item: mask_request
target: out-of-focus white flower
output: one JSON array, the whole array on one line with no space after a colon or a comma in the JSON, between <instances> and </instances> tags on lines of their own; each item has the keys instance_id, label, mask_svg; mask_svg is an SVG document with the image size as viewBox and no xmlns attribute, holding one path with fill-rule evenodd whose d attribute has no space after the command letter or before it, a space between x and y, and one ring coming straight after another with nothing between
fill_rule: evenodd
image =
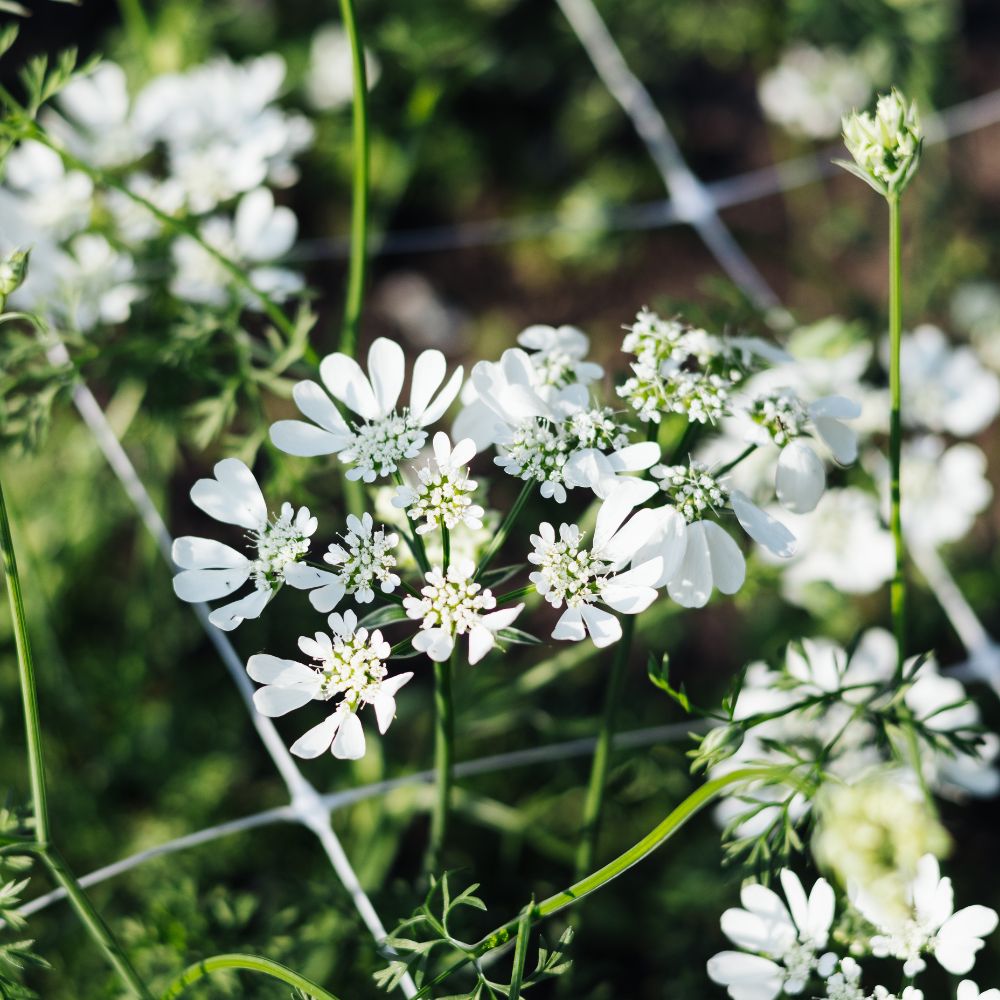
<instances>
[{"instance_id":1,"label":"out-of-focus white flower","mask_svg":"<svg viewBox=\"0 0 1000 1000\"><path fill-rule=\"evenodd\" d=\"M60 275L59 298L48 305L77 330L89 331L99 324L113 325L125 322L130 316L132 303L144 295L143 289L134 282L135 266L131 254L113 248L104 236L96 233L82 233L73 238L64 257Z\"/></svg>"},{"instance_id":2,"label":"out-of-focus white flower","mask_svg":"<svg viewBox=\"0 0 1000 1000\"><path fill-rule=\"evenodd\" d=\"M213 624L226 631L234 630L243 620L257 618L285 580L289 568L306 554L318 522L304 506L296 513L290 503L283 504L280 515L273 522L268 519L267 505L251 470L238 459L228 457L215 465L215 479L201 479L191 488L191 499L197 506L216 520L246 528L255 557L249 558L226 544L205 538L186 536L174 540L172 558L182 571L173 578L174 590L178 597L188 602L204 602L230 596L250 579L255 588L249 595L214 610L209 617Z\"/></svg>"},{"instance_id":3,"label":"out-of-focus white flower","mask_svg":"<svg viewBox=\"0 0 1000 1000\"><path fill-rule=\"evenodd\" d=\"M892 578L894 563L892 537L879 520L877 499L868 492L851 487L826 491L811 515L797 523L798 546L795 555L783 566L782 587L785 597L797 604L806 600L805 588L811 583L824 582L845 593L870 593Z\"/></svg>"},{"instance_id":4,"label":"out-of-focus white flower","mask_svg":"<svg viewBox=\"0 0 1000 1000\"><path fill-rule=\"evenodd\" d=\"M894 89L888 94L879 96L873 113L855 112L844 117L842 125L845 144L855 164L839 163L880 192L895 195L902 192L916 171L919 161L922 142L922 131L915 101L908 103L900 92Z\"/></svg>"},{"instance_id":5,"label":"out-of-focus white flower","mask_svg":"<svg viewBox=\"0 0 1000 1000\"><path fill-rule=\"evenodd\" d=\"M163 230L163 224L148 209L120 191L112 189L105 193L107 208L114 218L119 233L126 242L132 244L142 243L155 237ZM124 181L129 190L150 202L167 215L176 216L182 209L184 202L184 190L174 178L158 179L147 173L138 172L130 174Z\"/></svg>"},{"instance_id":6,"label":"out-of-focus white flower","mask_svg":"<svg viewBox=\"0 0 1000 1000\"><path fill-rule=\"evenodd\" d=\"M332 110L350 104L353 94L353 68L350 38L340 24L328 24L318 29L313 36L310 46L309 62L305 82L306 95L311 105L318 110ZM369 91L377 84L381 71L380 62L370 50L364 49L364 56L367 84Z\"/></svg>"},{"instance_id":7,"label":"out-of-focus white flower","mask_svg":"<svg viewBox=\"0 0 1000 1000\"><path fill-rule=\"evenodd\" d=\"M523 604L496 610L496 599L491 591L474 582L475 565L470 559L452 563L445 574L440 568L432 568L426 575L419 597L411 596L404 597L404 606L409 617L421 621L420 630L413 640L413 647L435 661L442 662L451 656L457 637L468 635L468 660L471 665L477 663L495 646L498 632L511 625L523 608Z\"/></svg>"},{"instance_id":8,"label":"out-of-focus white flower","mask_svg":"<svg viewBox=\"0 0 1000 1000\"><path fill-rule=\"evenodd\" d=\"M975 982L970 980L964 980L957 986L956 1000L1000 1000L1000 990L993 988L980 992L979 988Z\"/></svg>"},{"instance_id":9,"label":"out-of-focus white flower","mask_svg":"<svg viewBox=\"0 0 1000 1000\"><path fill-rule=\"evenodd\" d=\"M364 628L358 628L356 615L349 610L342 615L335 613L329 616L330 635L318 631L313 638L300 636L299 647L314 662L307 664L263 654L252 655L246 667L251 678L265 685L254 694L254 702L261 714L271 717L282 716L314 700L327 701L337 699L336 710L321 723L307 732L292 745L291 752L300 757L313 759L329 749L336 758L359 759L365 754L365 737L358 713L363 706L372 705L380 733L386 733L396 714L395 695L413 675L409 672L388 677L386 664L392 649L377 629L370 633Z\"/></svg>"},{"instance_id":10,"label":"out-of-focus white flower","mask_svg":"<svg viewBox=\"0 0 1000 1000\"><path fill-rule=\"evenodd\" d=\"M857 961L850 957L840 958L835 971L827 977L825 982L826 992L826 1000L866 1000L866 993L860 986L862 970Z\"/></svg>"},{"instance_id":11,"label":"out-of-focus white flower","mask_svg":"<svg viewBox=\"0 0 1000 1000\"><path fill-rule=\"evenodd\" d=\"M995 373L984 367L973 350L966 346L952 346L940 328L925 323L902 337L901 358L903 420L909 425L963 437L979 433L993 421L1000 410L1000 379ZM883 343L883 355L887 358L887 346Z\"/></svg>"},{"instance_id":12,"label":"out-of-focus white flower","mask_svg":"<svg viewBox=\"0 0 1000 1000\"><path fill-rule=\"evenodd\" d=\"M103 60L88 75L74 78L58 95L58 107L66 119L50 114L45 116L45 124L66 143L70 150L86 162L102 168L124 166L140 159L151 149L151 138L135 125L131 112L131 103L124 71L118 64Z\"/></svg>"},{"instance_id":13,"label":"out-of-focus white flower","mask_svg":"<svg viewBox=\"0 0 1000 1000\"><path fill-rule=\"evenodd\" d=\"M745 561L737 544L719 524L705 517L709 514L720 514L730 509L748 535L778 558L788 558L795 552L795 536L779 521L759 508L741 491L730 488L704 467L692 462L688 465L654 466L650 471L670 503L687 521L685 553L679 567L667 584L670 597L684 607L701 607L707 602L714 587L724 594L734 594L743 584L745 577Z\"/></svg>"},{"instance_id":14,"label":"out-of-focus white flower","mask_svg":"<svg viewBox=\"0 0 1000 1000\"><path fill-rule=\"evenodd\" d=\"M995 371L1000 371L1000 287L989 282L981 281L967 284L957 289L951 300L950 313L953 324L968 335L982 360Z\"/></svg>"},{"instance_id":15,"label":"out-of-focus white flower","mask_svg":"<svg viewBox=\"0 0 1000 1000\"><path fill-rule=\"evenodd\" d=\"M819 48L798 42L783 53L777 65L763 75L758 86L758 96L766 117L795 135L814 140L836 137L841 128L842 116L851 109L867 102L872 92L873 84L860 59L833 47Z\"/></svg>"},{"instance_id":16,"label":"out-of-focus white flower","mask_svg":"<svg viewBox=\"0 0 1000 1000\"><path fill-rule=\"evenodd\" d=\"M877 930L869 942L876 957L892 957L903 961L904 974L911 977L925 969L924 953L932 953L940 965L954 975L969 973L974 964L976 954L984 945L983 938L992 933L998 922L997 912L987 907L974 904L954 913L953 893L950 879L941 877L937 859L928 853L918 862L916 875L906 889L907 910L901 913L894 907L886 906L880 897L869 894L863 886L855 887L851 893L852 904Z\"/></svg>"},{"instance_id":17,"label":"out-of-focus white flower","mask_svg":"<svg viewBox=\"0 0 1000 1000\"><path fill-rule=\"evenodd\" d=\"M902 511L905 534L912 543L934 547L959 541L969 532L977 516L987 508L993 496L992 486L986 477L987 461L983 452L974 444L962 441L948 448L940 437L923 435L904 442L901 473ZM888 465L883 455L873 452L865 462L882 487L884 515L888 515Z\"/></svg>"},{"instance_id":18,"label":"out-of-focus white flower","mask_svg":"<svg viewBox=\"0 0 1000 1000\"><path fill-rule=\"evenodd\" d=\"M531 352L529 358L537 373L541 385L560 387L576 382L586 385L603 377L603 367L586 359L590 347L589 338L580 330L571 326L564 325L557 328L544 325L533 325L522 331L517 338L517 344Z\"/></svg>"},{"instance_id":19,"label":"out-of-focus white flower","mask_svg":"<svg viewBox=\"0 0 1000 1000\"><path fill-rule=\"evenodd\" d=\"M409 407L397 408L405 375L405 355L400 345L386 338L376 338L369 351L367 376L353 358L339 352L326 356L320 364L320 377L330 394L361 419L348 424L326 392L314 381L297 382L292 393L299 410L314 423L295 420L281 420L271 426L271 439L279 449L293 455L312 456L337 453L339 460L352 466L347 473L348 479L374 482L377 477L394 475L404 459L416 459L427 438L426 428L440 419L458 394L464 372L460 365L445 383L447 365L443 353L432 349L420 353L413 366Z\"/></svg>"},{"instance_id":20,"label":"out-of-focus white flower","mask_svg":"<svg viewBox=\"0 0 1000 1000\"><path fill-rule=\"evenodd\" d=\"M785 899L767 887L756 883L745 885L741 892L742 909L731 908L722 915L721 926L727 937L743 951L724 951L708 961L708 974L713 981L725 986L733 1000L773 1000L781 994L797 995L802 992L814 974L826 975L832 972L836 959L832 954L820 955L827 946L835 909L835 897L832 887L823 879L818 879L807 896L797 876L788 869L782 869L780 879Z\"/></svg>"},{"instance_id":21,"label":"out-of-focus white flower","mask_svg":"<svg viewBox=\"0 0 1000 1000\"><path fill-rule=\"evenodd\" d=\"M433 438L433 459L417 470L417 485L401 485L392 501L394 506L404 510L413 521L424 521L415 529L418 534L430 533L442 525L451 531L461 524L473 529L483 528L484 509L473 501L477 483L469 478L468 462L475 456L475 444L469 439L463 439L453 447L446 433L438 431Z\"/></svg>"},{"instance_id":22,"label":"out-of-focus white flower","mask_svg":"<svg viewBox=\"0 0 1000 1000\"><path fill-rule=\"evenodd\" d=\"M272 53L238 64L221 57L180 74L168 74L155 79L136 97L134 113L135 126L152 141L165 143L170 174L183 186L191 211L201 214L266 182L280 187L293 183L298 177L292 159L312 142L313 126L302 116L288 114L274 106L286 73L283 58Z\"/></svg>"},{"instance_id":23,"label":"out-of-focus white flower","mask_svg":"<svg viewBox=\"0 0 1000 1000\"><path fill-rule=\"evenodd\" d=\"M57 152L33 140L27 140L11 150L6 159L6 179L11 188L18 192L22 212L26 220L53 240L62 240L79 232L89 226L93 201L93 184L89 177L78 171L66 171Z\"/></svg>"},{"instance_id":24,"label":"out-of-focus white flower","mask_svg":"<svg viewBox=\"0 0 1000 1000\"><path fill-rule=\"evenodd\" d=\"M233 220L224 216L213 216L201 223L200 232L203 239L231 261L248 267L250 282L260 291L279 301L300 290L303 284L301 276L291 271L268 264L286 253L293 245L297 231L297 220L290 208L275 205L272 193L267 188L258 188L240 198ZM172 249L176 272L170 287L175 296L187 301L216 306L225 305L234 282L233 276L223 264L191 237L181 235L173 244ZM247 290L241 289L246 306L259 308L259 299Z\"/></svg>"},{"instance_id":25,"label":"out-of-focus white flower","mask_svg":"<svg viewBox=\"0 0 1000 1000\"><path fill-rule=\"evenodd\" d=\"M288 567L285 574L286 583L298 589L308 590L310 602L319 612L331 612L346 594L353 595L359 603L370 603L374 598L376 585L382 594L392 593L401 583L400 577L394 572L397 562L394 552L399 540L397 535L382 528L375 530L372 515L366 511L360 518L350 514L346 518L347 531L343 537L343 544L332 543L323 557L325 562L335 567L334 572L296 562Z\"/></svg>"}]
</instances>

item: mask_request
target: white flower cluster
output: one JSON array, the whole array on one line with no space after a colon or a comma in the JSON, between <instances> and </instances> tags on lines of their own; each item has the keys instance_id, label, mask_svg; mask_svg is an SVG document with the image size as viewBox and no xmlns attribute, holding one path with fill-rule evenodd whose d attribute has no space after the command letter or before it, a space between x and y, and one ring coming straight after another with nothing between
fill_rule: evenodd
<instances>
[{"instance_id":1,"label":"white flower cluster","mask_svg":"<svg viewBox=\"0 0 1000 1000\"><path fill-rule=\"evenodd\" d=\"M887 94L879 96L873 113L857 112L845 116L842 123L845 144L855 163L850 169L877 190L895 196L903 190L916 171L919 162L922 140L922 132L915 102L909 104L896 89Z\"/></svg>"}]
</instances>

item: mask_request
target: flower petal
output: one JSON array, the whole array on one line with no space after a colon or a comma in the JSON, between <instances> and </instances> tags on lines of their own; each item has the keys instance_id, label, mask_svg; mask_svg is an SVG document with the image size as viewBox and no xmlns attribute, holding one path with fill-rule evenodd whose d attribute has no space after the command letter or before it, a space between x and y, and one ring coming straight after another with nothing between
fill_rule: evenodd
<instances>
[{"instance_id":1,"label":"flower petal","mask_svg":"<svg viewBox=\"0 0 1000 1000\"><path fill-rule=\"evenodd\" d=\"M413 367L410 397L410 412L413 417L419 420L437 389L443 383L447 369L447 363L442 351L431 349L420 352Z\"/></svg>"},{"instance_id":2,"label":"flower petal","mask_svg":"<svg viewBox=\"0 0 1000 1000\"><path fill-rule=\"evenodd\" d=\"M311 457L336 453L343 450L345 446L344 436L338 433L333 433L315 425L297 420L281 420L272 425L269 432L271 440L277 448L285 453L301 457Z\"/></svg>"},{"instance_id":3,"label":"flower petal","mask_svg":"<svg viewBox=\"0 0 1000 1000\"><path fill-rule=\"evenodd\" d=\"M300 411L323 429L333 434L344 436L346 442L353 436L336 406L321 386L312 380L302 380L293 387L293 398Z\"/></svg>"},{"instance_id":4,"label":"flower petal","mask_svg":"<svg viewBox=\"0 0 1000 1000\"><path fill-rule=\"evenodd\" d=\"M458 395L461 388L464 375L464 368L459 365L437 395L416 419L421 427L426 427L440 420Z\"/></svg>"},{"instance_id":5,"label":"flower petal","mask_svg":"<svg viewBox=\"0 0 1000 1000\"><path fill-rule=\"evenodd\" d=\"M856 432L836 419L823 417L813 417L813 423L817 433L830 450L837 462L843 465L849 465L857 459L858 449Z\"/></svg>"},{"instance_id":6,"label":"flower petal","mask_svg":"<svg viewBox=\"0 0 1000 1000\"><path fill-rule=\"evenodd\" d=\"M240 459L228 458L217 463L214 469L216 479L201 479L191 488L191 499L200 508L216 520L256 530L264 526L267 521L267 506L251 470Z\"/></svg>"},{"instance_id":7,"label":"flower petal","mask_svg":"<svg viewBox=\"0 0 1000 1000\"><path fill-rule=\"evenodd\" d=\"M381 415L377 398L368 379L356 361L345 354L337 352L326 356L320 364L320 375L324 384L331 394L356 414L369 421L377 420Z\"/></svg>"},{"instance_id":8,"label":"flower petal","mask_svg":"<svg viewBox=\"0 0 1000 1000\"><path fill-rule=\"evenodd\" d=\"M572 641L581 641L587 636L580 607L566 609L561 616L551 634L553 639Z\"/></svg>"},{"instance_id":9,"label":"flower petal","mask_svg":"<svg viewBox=\"0 0 1000 1000\"><path fill-rule=\"evenodd\" d=\"M826 488L825 468L822 461L809 444L801 440L795 440L782 449L777 462L775 482L777 497L782 506L794 513L801 514L813 511Z\"/></svg>"},{"instance_id":10,"label":"flower petal","mask_svg":"<svg viewBox=\"0 0 1000 1000\"><path fill-rule=\"evenodd\" d=\"M316 677L316 672L309 667L296 661L284 659L268 654L254 654L248 661L246 667L248 675L254 680L263 684L272 684L280 677L284 675L289 676L288 672L296 668L303 668L312 677ZM307 675L299 673L296 669L295 674L304 679Z\"/></svg>"},{"instance_id":11,"label":"flower petal","mask_svg":"<svg viewBox=\"0 0 1000 1000\"><path fill-rule=\"evenodd\" d=\"M291 687L283 687L275 685L268 685L257 690L253 696L254 705L262 715L269 717L279 717L304 706L314 698L315 689L303 685Z\"/></svg>"},{"instance_id":12,"label":"flower petal","mask_svg":"<svg viewBox=\"0 0 1000 1000\"><path fill-rule=\"evenodd\" d=\"M173 577L174 593L182 600L194 603L214 600L231 595L249 579L249 564L241 569L196 569L184 570Z\"/></svg>"},{"instance_id":13,"label":"flower petal","mask_svg":"<svg viewBox=\"0 0 1000 1000\"><path fill-rule=\"evenodd\" d=\"M216 609L209 616L209 621L217 627L225 631L230 631L236 628L244 620L258 618L272 596L271 590L256 590L240 600Z\"/></svg>"},{"instance_id":14,"label":"flower petal","mask_svg":"<svg viewBox=\"0 0 1000 1000\"><path fill-rule=\"evenodd\" d=\"M753 539L779 557L788 558L795 552L795 537L787 527L751 502L743 493L733 489L730 493L730 503L739 523Z\"/></svg>"},{"instance_id":15,"label":"flower petal","mask_svg":"<svg viewBox=\"0 0 1000 1000\"><path fill-rule=\"evenodd\" d=\"M371 345L368 355L368 374L378 405L381 417L395 410L401 391L405 374L405 357L401 346L394 341L384 337L378 337Z\"/></svg>"},{"instance_id":16,"label":"flower petal","mask_svg":"<svg viewBox=\"0 0 1000 1000\"><path fill-rule=\"evenodd\" d=\"M365 739L362 725L356 713L350 712L346 716L341 724L333 741L331 749L334 757L341 759L357 760L363 757L366 749Z\"/></svg>"},{"instance_id":17,"label":"flower petal","mask_svg":"<svg viewBox=\"0 0 1000 1000\"><path fill-rule=\"evenodd\" d=\"M215 540L191 536L183 536L174 540L172 548L172 557L175 564L182 569L216 569L223 568L236 569L248 566L249 560L241 553L229 546Z\"/></svg>"},{"instance_id":18,"label":"flower petal","mask_svg":"<svg viewBox=\"0 0 1000 1000\"><path fill-rule=\"evenodd\" d=\"M621 624L616 616L593 605L585 605L581 606L581 615L593 642L599 648L603 648L612 644L620 639L622 634Z\"/></svg>"},{"instance_id":19,"label":"flower petal","mask_svg":"<svg viewBox=\"0 0 1000 1000\"><path fill-rule=\"evenodd\" d=\"M343 718L343 712L338 710L322 722L305 733L290 747L291 753L301 758L310 759L317 757L329 749Z\"/></svg>"}]
</instances>

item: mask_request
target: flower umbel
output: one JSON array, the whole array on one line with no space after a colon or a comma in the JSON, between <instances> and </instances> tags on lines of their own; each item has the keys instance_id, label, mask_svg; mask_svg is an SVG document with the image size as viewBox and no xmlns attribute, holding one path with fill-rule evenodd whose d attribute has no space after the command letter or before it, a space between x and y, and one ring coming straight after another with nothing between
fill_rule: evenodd
<instances>
[{"instance_id":1,"label":"flower umbel","mask_svg":"<svg viewBox=\"0 0 1000 1000\"><path fill-rule=\"evenodd\" d=\"M878 191L886 195L899 195L911 180L918 167L922 142L922 131L915 102L908 103L899 90L893 89L889 94L880 96L877 101L874 113L855 112L843 118L843 134L845 143L854 161L853 165L842 161L838 162Z\"/></svg>"}]
</instances>

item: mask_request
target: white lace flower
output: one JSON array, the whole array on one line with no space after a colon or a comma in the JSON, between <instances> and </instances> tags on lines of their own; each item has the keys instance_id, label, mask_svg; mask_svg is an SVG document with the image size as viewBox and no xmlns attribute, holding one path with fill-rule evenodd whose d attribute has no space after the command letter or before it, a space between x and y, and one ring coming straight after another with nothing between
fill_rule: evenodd
<instances>
[{"instance_id":1,"label":"white lace flower","mask_svg":"<svg viewBox=\"0 0 1000 1000\"><path fill-rule=\"evenodd\" d=\"M736 543L721 526L704 517L731 509L739 523L749 536L777 557L789 558L795 550L795 538L785 526L751 502L741 491L729 488L705 467L693 461L690 465L654 466L650 472L659 482L661 490L688 523L684 558L668 585L668 592L673 600L685 607L701 607L707 602L714 587L727 595L739 590L745 578L745 560Z\"/></svg>"},{"instance_id":2,"label":"white lace flower","mask_svg":"<svg viewBox=\"0 0 1000 1000\"><path fill-rule=\"evenodd\" d=\"M310 43L309 62L305 82L306 94L311 105L320 110L335 110L351 103L353 92L353 64L350 40L342 25L336 23L323 26L316 31ZM381 69L379 61L372 51L365 48L364 53L367 86L369 90L374 87L380 77Z\"/></svg>"},{"instance_id":3,"label":"white lace flower","mask_svg":"<svg viewBox=\"0 0 1000 1000\"><path fill-rule=\"evenodd\" d=\"M336 710L322 722L299 738L291 747L292 753L303 758L313 758L330 749L336 758L357 760L365 754L365 737L357 712L368 704L374 709L380 734L386 732L395 716L395 695L413 675L409 672L388 677L386 664L392 649L377 629L370 633L364 628L358 628L356 615L348 610L342 615L335 613L329 616L330 635L318 631L313 638L300 636L299 647L313 662L307 664L263 654L252 655L246 667L250 677L264 685L254 695L254 704L263 715L277 718L314 700L336 701Z\"/></svg>"},{"instance_id":4,"label":"white lace flower","mask_svg":"<svg viewBox=\"0 0 1000 1000\"><path fill-rule=\"evenodd\" d=\"M445 574L440 568L433 568L425 575L425 584L418 596L407 596L404 600L404 608L411 619L421 620L420 630L414 638L413 647L435 661L442 662L452 655L457 636L468 635L468 659L470 664L476 664L495 646L497 633L512 624L525 605L495 610L497 602L491 591L474 582L475 564L469 559L453 562Z\"/></svg>"},{"instance_id":5,"label":"white lace flower","mask_svg":"<svg viewBox=\"0 0 1000 1000\"><path fill-rule=\"evenodd\" d=\"M360 603L369 603L374 599L376 585L383 594L391 594L401 583L400 577L394 572L397 562L395 551L399 541L398 535L381 528L375 530L372 515L365 512L360 519L353 515L346 516L347 531L343 537L343 544L332 543L323 557L325 562L337 568L334 572L299 563L287 568L285 581L297 589L308 590L310 602L315 609L324 613L332 611L345 595L352 595Z\"/></svg>"},{"instance_id":6,"label":"white lace flower","mask_svg":"<svg viewBox=\"0 0 1000 1000\"><path fill-rule=\"evenodd\" d=\"M900 92L894 89L889 94L878 96L874 114L855 112L844 117L842 124L845 144L856 165L847 167L880 192L897 194L903 190L915 172L919 162L922 139L922 132L915 101L908 104Z\"/></svg>"},{"instance_id":7,"label":"white lace flower","mask_svg":"<svg viewBox=\"0 0 1000 1000\"><path fill-rule=\"evenodd\" d=\"M557 328L544 325L532 325L518 334L517 341L520 346L532 352L528 356L537 373L538 380L541 385L560 388L575 382L586 385L603 377L604 371L600 365L586 360L590 345L587 335L575 327L563 325Z\"/></svg>"},{"instance_id":8,"label":"white lace flower","mask_svg":"<svg viewBox=\"0 0 1000 1000\"><path fill-rule=\"evenodd\" d=\"M290 454L302 456L336 454L341 461L354 467L347 471L347 478L372 483L377 477L395 475L404 459L416 459L427 438L426 427L439 420L458 394L464 370L459 366L442 388L446 373L445 356L436 350L423 350L414 363L409 407L397 408L405 374L405 359L401 346L385 338L376 338L368 352L368 376L352 358L340 353L329 354L320 364L320 377L330 394L361 419L348 423L324 390L314 381L297 382L292 394L301 412L315 423L293 420L278 421L271 428L271 438L277 447Z\"/></svg>"},{"instance_id":9,"label":"white lace flower","mask_svg":"<svg viewBox=\"0 0 1000 1000\"><path fill-rule=\"evenodd\" d=\"M810 139L829 139L838 135L844 113L866 102L872 93L872 82L860 59L833 47L819 48L797 42L781 54L778 64L763 74L758 85L758 98L767 118L793 134Z\"/></svg>"},{"instance_id":10,"label":"white lace flower","mask_svg":"<svg viewBox=\"0 0 1000 1000\"><path fill-rule=\"evenodd\" d=\"M742 427L746 441L759 445L775 444L781 449L775 472L775 491L781 506L794 513L807 513L814 510L825 489L826 475L823 461L809 442L808 435L813 434L825 445L838 463L846 466L857 459L857 435L841 421L859 418L862 409L856 403L842 396L823 397L808 405L791 388L783 387L756 394L742 410Z\"/></svg>"},{"instance_id":11,"label":"white lace flower","mask_svg":"<svg viewBox=\"0 0 1000 1000\"><path fill-rule=\"evenodd\" d=\"M979 988L975 982L970 980L964 980L957 986L956 1000L1000 1000L1000 989L993 988L980 992Z\"/></svg>"},{"instance_id":12,"label":"white lace flower","mask_svg":"<svg viewBox=\"0 0 1000 1000\"><path fill-rule=\"evenodd\" d=\"M906 986L898 996L885 987L878 984L871 995L870 1000L924 1000L924 995L923 991L913 986Z\"/></svg>"},{"instance_id":13,"label":"white lace flower","mask_svg":"<svg viewBox=\"0 0 1000 1000\"><path fill-rule=\"evenodd\" d=\"M173 579L175 593L184 601L203 602L230 596L250 579L255 587L247 596L214 610L208 617L213 624L226 631L234 629L244 620L256 618L285 581L290 568L308 552L310 538L316 530L317 521L304 506L296 513L289 503L282 504L280 516L269 522L266 503L251 470L239 459L229 458L215 464L215 479L201 479L191 488L191 499L202 510L218 521L246 528L255 555L249 558L226 544L205 538L186 536L174 540L172 558L181 571Z\"/></svg>"},{"instance_id":14,"label":"white lace flower","mask_svg":"<svg viewBox=\"0 0 1000 1000\"><path fill-rule=\"evenodd\" d=\"M727 987L733 1000L773 1000L783 992L793 996L801 993L815 971L832 969L832 956L822 961L819 953L826 947L834 915L835 897L832 887L823 879L818 879L807 896L797 876L785 868L779 873L785 901L772 890L762 885L750 883L740 893L744 909L728 909L721 918L722 930L730 940L745 951L725 951L714 956L708 963L708 974L713 981Z\"/></svg>"},{"instance_id":15,"label":"white lace flower","mask_svg":"<svg viewBox=\"0 0 1000 1000\"><path fill-rule=\"evenodd\" d=\"M424 521L416 529L417 534L426 534L443 525L450 531L462 524L474 530L482 529L484 512L483 507L473 502L477 483L469 478L468 464L476 453L475 443L470 439L463 439L453 447L446 433L438 431L433 438L433 457L429 463L417 470L417 486L401 485L392 501L393 506L405 510L413 521Z\"/></svg>"},{"instance_id":16,"label":"white lace flower","mask_svg":"<svg viewBox=\"0 0 1000 1000\"><path fill-rule=\"evenodd\" d=\"M973 967L976 953L985 945L983 939L997 929L998 913L987 907L974 904L954 913L951 880L940 876L938 860L928 853L918 862L916 875L907 888L907 910L901 913L878 896L867 891L867 887L853 887L851 893L852 904L877 930L869 942L876 957L892 957L903 961L904 975L913 976L925 969L924 953L931 953L945 970L956 975L966 974Z\"/></svg>"},{"instance_id":17,"label":"white lace flower","mask_svg":"<svg viewBox=\"0 0 1000 1000\"><path fill-rule=\"evenodd\" d=\"M552 525L544 521L530 538L534 548L527 559L538 568L528 576L538 592L553 608L565 608L552 633L552 638L579 641L589 634L596 647L606 647L622 637L620 619L598 605L603 605L621 614L639 614L655 600L657 587L673 574L684 553L684 522L671 508L641 509L631 515L637 499L626 484L612 493L599 510L592 546L584 546L584 536L578 526L562 523L557 536Z\"/></svg>"},{"instance_id":18,"label":"white lace flower","mask_svg":"<svg viewBox=\"0 0 1000 1000\"><path fill-rule=\"evenodd\" d=\"M303 288L301 276L289 270L274 266L270 263L285 254L293 245L297 231L297 220L290 208L275 205L273 195L267 188L257 188L240 199L233 219L219 215L205 220L200 227L200 234L205 241L229 259L243 265L253 286L279 302ZM176 272L170 283L171 293L182 300L208 305L221 306L228 302L235 281L229 270L190 236L181 236L171 245ZM260 309L260 300L246 289L239 289L246 307Z\"/></svg>"},{"instance_id":19,"label":"white lace flower","mask_svg":"<svg viewBox=\"0 0 1000 1000\"><path fill-rule=\"evenodd\" d=\"M125 251L117 250L99 233L82 233L71 240L66 255L60 255L59 295L49 306L65 322L82 331L88 331L101 324L112 325L123 323L130 318L132 304L144 295L142 287L134 282L136 270L132 256Z\"/></svg>"},{"instance_id":20,"label":"white lace flower","mask_svg":"<svg viewBox=\"0 0 1000 1000\"><path fill-rule=\"evenodd\" d=\"M850 957L846 957L839 960L835 972L827 976L825 983L827 1000L867 1000L865 992L860 986L862 970L857 961Z\"/></svg>"},{"instance_id":21,"label":"white lace flower","mask_svg":"<svg viewBox=\"0 0 1000 1000\"><path fill-rule=\"evenodd\" d=\"M7 184L17 192L20 211L29 223L50 239L61 240L80 232L89 225L93 207L93 181L80 171L66 169L58 153L34 140L26 140L10 151L5 159L5 179Z\"/></svg>"}]
</instances>

